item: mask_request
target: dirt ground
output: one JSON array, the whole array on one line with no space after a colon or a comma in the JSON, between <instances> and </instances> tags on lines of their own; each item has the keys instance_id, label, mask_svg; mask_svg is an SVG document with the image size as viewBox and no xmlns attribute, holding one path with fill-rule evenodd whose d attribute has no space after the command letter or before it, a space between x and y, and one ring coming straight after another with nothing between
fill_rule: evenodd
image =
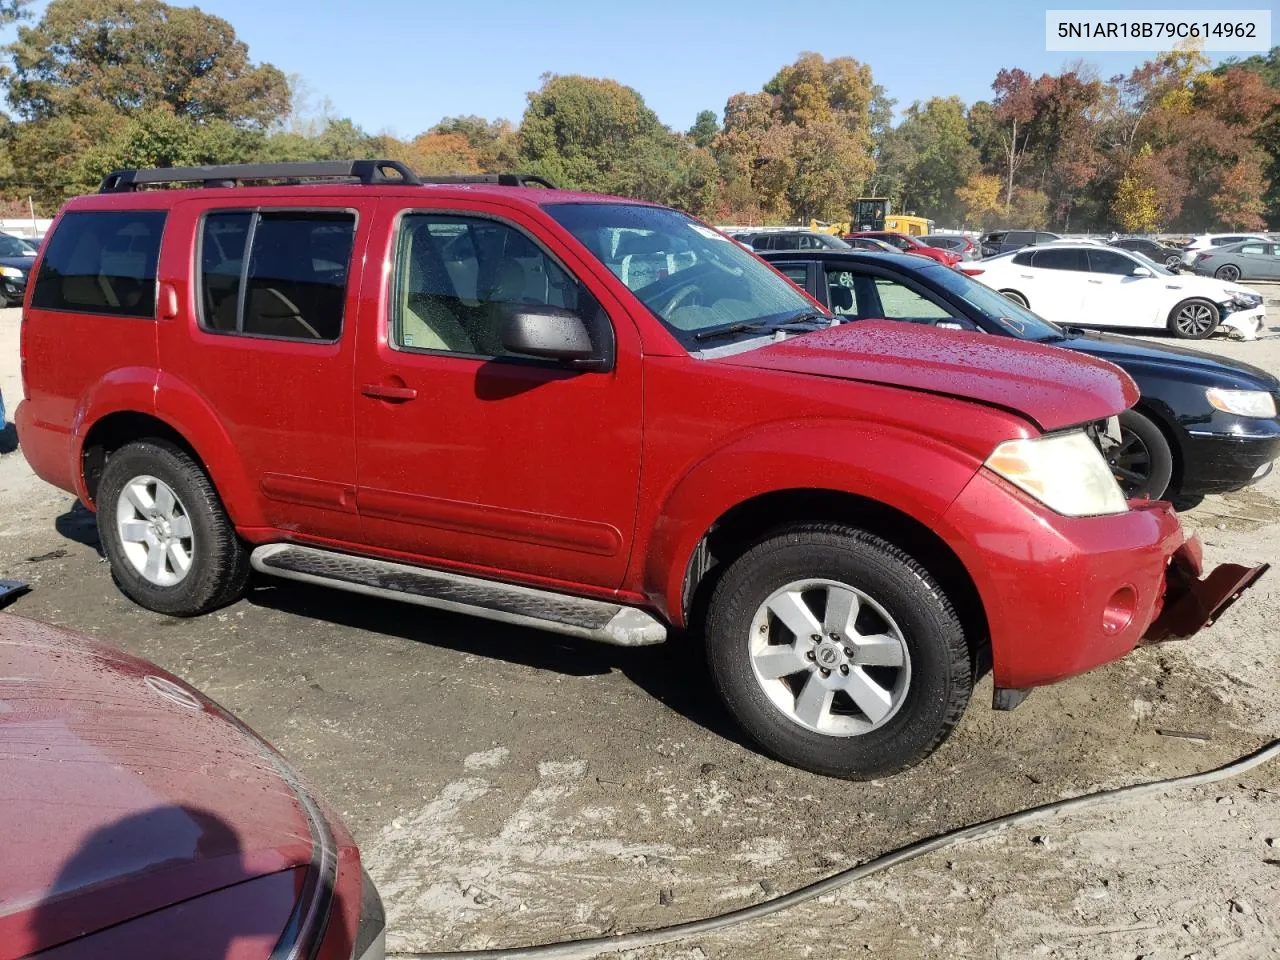
<instances>
[{"instance_id":1,"label":"dirt ground","mask_svg":"<svg viewBox=\"0 0 1280 960\"><path fill-rule=\"evenodd\" d=\"M1035 694L1015 713L992 713L990 680L982 682L959 730L932 758L906 774L882 782L848 783L815 777L772 762L742 744L712 696L696 649L675 646L626 651L283 582L262 581L237 605L199 620L173 620L141 610L118 594L97 551L93 517L32 476L19 450L0 456L0 577L24 577L35 588L13 611L94 634L156 661L205 690L277 745L346 819L386 902L390 951L514 946L667 924L752 904L921 837L1060 797L1217 766L1280 735L1280 569L1275 570L1214 627L1188 642L1140 649L1121 662ZM1222 785L1117 805L929 855L803 907L717 935L629 955L636 958L1159 958L1244 960L1280 956L1280 763ZM1207 561L1280 562L1280 474L1255 488L1206 500L1184 517L1205 539ZM1280 372L1280 307L1273 307L1263 338L1251 344L1212 339L1203 348ZM18 402L18 310L0 310L0 385L12 409ZM1163 736L1158 730L1196 732L1207 741Z\"/></svg>"}]
</instances>

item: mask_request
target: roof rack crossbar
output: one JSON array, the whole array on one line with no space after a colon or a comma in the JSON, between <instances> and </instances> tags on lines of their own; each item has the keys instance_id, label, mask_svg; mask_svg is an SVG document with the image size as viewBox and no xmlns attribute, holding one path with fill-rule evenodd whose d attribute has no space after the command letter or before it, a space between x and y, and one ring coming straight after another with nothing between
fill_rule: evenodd
<instances>
[{"instance_id":1,"label":"roof rack crossbar","mask_svg":"<svg viewBox=\"0 0 1280 960\"><path fill-rule=\"evenodd\" d=\"M245 181L281 180L298 181L330 179L351 180L367 185L378 184L421 185L422 181L410 167L400 161L381 159L377 160L358 160L244 164L144 169L122 169L106 174L99 189L100 193L129 192L147 185L181 183L198 183L208 187L234 186Z\"/></svg>"},{"instance_id":2,"label":"roof rack crossbar","mask_svg":"<svg viewBox=\"0 0 1280 960\"><path fill-rule=\"evenodd\" d=\"M439 176L431 175L420 177L423 184L493 184L503 186L525 187L533 185L551 189L557 189L556 185L548 179L539 175L518 173L497 173L493 174L451 175Z\"/></svg>"}]
</instances>

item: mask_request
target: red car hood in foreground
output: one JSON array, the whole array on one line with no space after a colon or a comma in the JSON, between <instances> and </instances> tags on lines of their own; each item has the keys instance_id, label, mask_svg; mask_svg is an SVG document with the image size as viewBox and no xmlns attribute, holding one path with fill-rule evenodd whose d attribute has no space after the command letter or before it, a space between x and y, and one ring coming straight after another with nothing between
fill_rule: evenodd
<instances>
[{"instance_id":1,"label":"red car hood in foreground","mask_svg":"<svg viewBox=\"0 0 1280 960\"><path fill-rule=\"evenodd\" d=\"M1013 339L892 321L871 320L846 323L715 361L742 366L896 386L973 400L1018 412L1048 431L1113 416L1136 403L1140 392L1130 377L1115 365L1082 354Z\"/></svg>"},{"instance_id":2,"label":"red car hood in foreground","mask_svg":"<svg viewBox=\"0 0 1280 960\"><path fill-rule=\"evenodd\" d=\"M0 613L0 884L0 960L18 957L172 904L247 880L311 864L313 847L308 819L276 753L191 688L148 663L50 626Z\"/></svg>"}]
</instances>

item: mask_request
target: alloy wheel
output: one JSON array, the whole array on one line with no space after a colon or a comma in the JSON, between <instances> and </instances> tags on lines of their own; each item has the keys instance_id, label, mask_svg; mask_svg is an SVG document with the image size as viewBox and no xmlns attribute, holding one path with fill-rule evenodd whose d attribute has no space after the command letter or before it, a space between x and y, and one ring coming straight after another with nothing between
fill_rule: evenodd
<instances>
[{"instance_id":1,"label":"alloy wheel","mask_svg":"<svg viewBox=\"0 0 1280 960\"><path fill-rule=\"evenodd\" d=\"M1217 272L1218 278L1228 282L1234 282L1239 280L1240 276L1240 272L1239 268L1232 264L1228 264L1221 267Z\"/></svg>"},{"instance_id":2,"label":"alloy wheel","mask_svg":"<svg viewBox=\"0 0 1280 960\"><path fill-rule=\"evenodd\" d=\"M908 694L911 680L911 659L902 631L881 605L858 588L830 579L794 581L773 592L759 607L752 621L748 641L753 672L758 683L775 707L792 722L811 731L834 737L852 737L883 727L900 709Z\"/></svg>"},{"instance_id":3,"label":"alloy wheel","mask_svg":"<svg viewBox=\"0 0 1280 960\"><path fill-rule=\"evenodd\" d=\"M181 582L190 572L195 551L195 539L189 514L171 487L163 481L148 475L141 475L126 483L117 500L116 531L123 551L130 564L146 581L157 586L173 586Z\"/></svg>"},{"instance_id":4,"label":"alloy wheel","mask_svg":"<svg viewBox=\"0 0 1280 960\"><path fill-rule=\"evenodd\" d=\"M1120 444L1109 453L1108 464L1127 498L1131 498L1148 484L1151 476L1152 462L1151 453L1144 441L1135 433L1122 427Z\"/></svg>"},{"instance_id":5,"label":"alloy wheel","mask_svg":"<svg viewBox=\"0 0 1280 960\"><path fill-rule=\"evenodd\" d=\"M1201 303L1190 303L1182 307L1178 312L1175 318L1175 324L1178 330L1188 336L1193 337L1202 336L1208 332L1214 324L1213 312L1208 305Z\"/></svg>"}]
</instances>

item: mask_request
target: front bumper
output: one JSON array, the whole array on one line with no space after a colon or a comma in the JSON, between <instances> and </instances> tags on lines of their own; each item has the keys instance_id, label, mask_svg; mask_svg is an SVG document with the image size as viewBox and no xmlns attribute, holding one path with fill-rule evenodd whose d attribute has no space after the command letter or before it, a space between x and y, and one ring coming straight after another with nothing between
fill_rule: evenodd
<instances>
[{"instance_id":1,"label":"front bumper","mask_svg":"<svg viewBox=\"0 0 1280 960\"><path fill-rule=\"evenodd\" d=\"M1201 495L1238 490L1258 481L1270 473L1280 455L1280 420L1230 417L1215 413L1215 419L1230 419L1233 429L1224 429L1215 424L1215 429L1206 429L1202 426L1188 426L1182 454L1182 470L1178 491L1181 495Z\"/></svg>"},{"instance_id":2,"label":"front bumper","mask_svg":"<svg viewBox=\"0 0 1280 960\"><path fill-rule=\"evenodd\" d=\"M1199 552L1196 540L1188 540L1170 504L1133 501L1129 512L1112 516L1073 518L1059 516L989 472L981 469L944 515L946 535L975 582L988 622L995 687L1021 689L1051 683L1077 675L1124 656L1139 643L1165 607L1166 571L1179 551ZM1189 584L1174 599L1193 588Z\"/></svg>"},{"instance_id":3,"label":"front bumper","mask_svg":"<svg viewBox=\"0 0 1280 960\"><path fill-rule=\"evenodd\" d=\"M1219 324L1245 341L1255 339L1263 329L1265 318L1265 309L1263 305L1258 306L1236 309L1228 313L1224 307Z\"/></svg>"}]
</instances>

